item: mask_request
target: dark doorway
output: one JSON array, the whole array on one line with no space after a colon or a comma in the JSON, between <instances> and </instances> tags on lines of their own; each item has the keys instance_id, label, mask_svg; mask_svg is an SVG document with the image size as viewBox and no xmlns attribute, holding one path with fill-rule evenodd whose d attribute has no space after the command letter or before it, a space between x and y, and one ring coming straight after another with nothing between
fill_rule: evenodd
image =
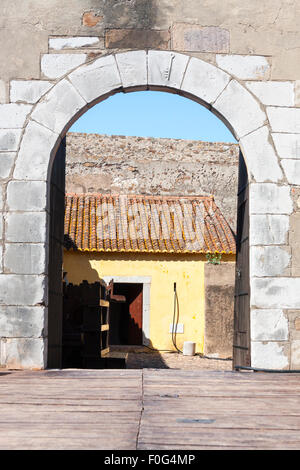
<instances>
[{"instance_id":1,"label":"dark doorway","mask_svg":"<svg viewBox=\"0 0 300 470\"><path fill-rule=\"evenodd\" d=\"M111 304L110 315L110 345L142 345L142 324L143 302L143 284L127 283L114 283L114 294L125 296L126 300L125 302L114 302Z\"/></svg>"}]
</instances>

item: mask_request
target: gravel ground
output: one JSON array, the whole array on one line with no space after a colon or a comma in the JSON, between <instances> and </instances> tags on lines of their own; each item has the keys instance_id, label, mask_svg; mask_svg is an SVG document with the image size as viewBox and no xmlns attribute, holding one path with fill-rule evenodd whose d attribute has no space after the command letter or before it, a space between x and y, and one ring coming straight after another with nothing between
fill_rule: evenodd
<instances>
[{"instance_id":1,"label":"gravel ground","mask_svg":"<svg viewBox=\"0 0 300 470\"><path fill-rule=\"evenodd\" d=\"M182 354L177 353L155 352L144 353L140 352L128 352L127 369L134 369L153 368L164 369L168 368L173 369L198 370L232 370L232 361L226 359L204 358L198 355L192 356L185 356Z\"/></svg>"}]
</instances>

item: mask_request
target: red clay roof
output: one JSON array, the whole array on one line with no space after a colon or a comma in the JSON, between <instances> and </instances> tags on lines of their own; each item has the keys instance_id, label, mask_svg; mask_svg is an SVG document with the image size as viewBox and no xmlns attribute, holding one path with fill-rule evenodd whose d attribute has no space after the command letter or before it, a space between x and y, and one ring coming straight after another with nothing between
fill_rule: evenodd
<instances>
[{"instance_id":1,"label":"red clay roof","mask_svg":"<svg viewBox=\"0 0 300 470\"><path fill-rule=\"evenodd\" d=\"M234 236L229 226L216 205L212 196L153 196L131 195L89 194L66 194L65 221L65 248L83 251L114 252L200 253L224 253L231 254L236 252Z\"/></svg>"}]
</instances>

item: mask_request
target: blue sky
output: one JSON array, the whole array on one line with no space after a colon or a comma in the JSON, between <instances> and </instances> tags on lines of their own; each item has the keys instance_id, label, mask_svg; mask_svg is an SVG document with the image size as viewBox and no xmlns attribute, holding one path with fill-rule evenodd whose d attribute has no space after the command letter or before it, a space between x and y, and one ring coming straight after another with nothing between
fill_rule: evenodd
<instances>
[{"instance_id":1,"label":"blue sky","mask_svg":"<svg viewBox=\"0 0 300 470\"><path fill-rule=\"evenodd\" d=\"M118 93L90 109L73 124L69 131L113 135L139 136L146 137L159 137L211 141L236 142L233 136L223 123L207 109L197 103L178 95L162 92L148 91L129 93Z\"/></svg>"}]
</instances>

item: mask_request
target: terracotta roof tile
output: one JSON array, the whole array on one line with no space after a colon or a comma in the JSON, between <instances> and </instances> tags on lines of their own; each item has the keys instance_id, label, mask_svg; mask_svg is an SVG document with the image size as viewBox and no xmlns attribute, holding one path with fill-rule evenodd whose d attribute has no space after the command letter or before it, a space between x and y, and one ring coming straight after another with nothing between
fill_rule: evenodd
<instances>
[{"instance_id":1,"label":"terracotta roof tile","mask_svg":"<svg viewBox=\"0 0 300 470\"><path fill-rule=\"evenodd\" d=\"M84 251L133 252L208 253L235 253L236 249L234 236L228 224L217 206L212 196L154 196L132 195L82 194L66 194L65 221L65 248Z\"/></svg>"}]
</instances>

